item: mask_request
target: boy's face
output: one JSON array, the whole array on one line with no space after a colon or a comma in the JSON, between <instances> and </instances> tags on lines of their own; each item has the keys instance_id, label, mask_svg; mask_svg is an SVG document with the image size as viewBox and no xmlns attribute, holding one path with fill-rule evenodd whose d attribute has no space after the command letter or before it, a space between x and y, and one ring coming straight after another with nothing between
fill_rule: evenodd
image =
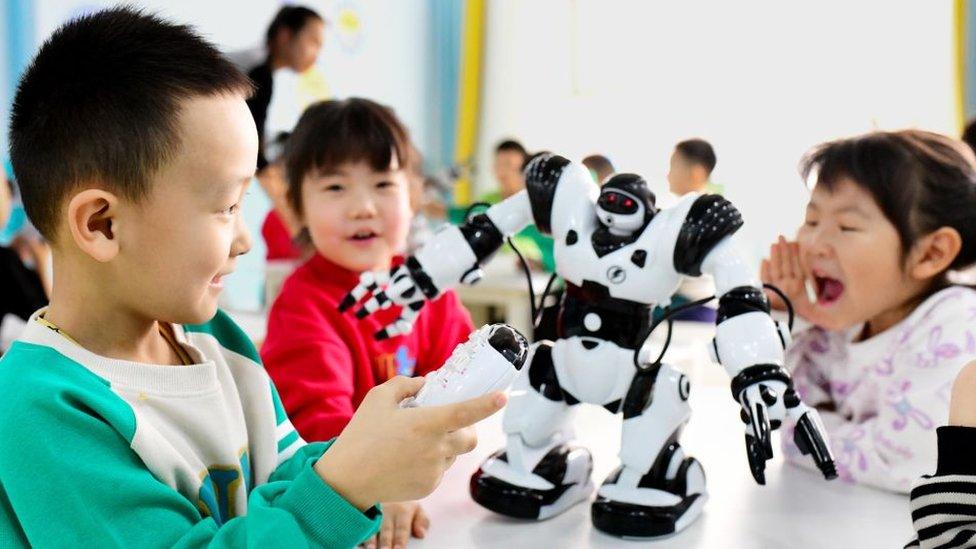
<instances>
[{"instance_id":1,"label":"boy's face","mask_svg":"<svg viewBox=\"0 0 976 549\"><path fill-rule=\"evenodd\" d=\"M667 177L670 191L674 194L680 196L692 191L696 188L698 174L695 173L696 166L686 160L678 151L674 151L670 158L670 165Z\"/></svg>"},{"instance_id":2,"label":"boy's face","mask_svg":"<svg viewBox=\"0 0 976 549\"><path fill-rule=\"evenodd\" d=\"M494 167L495 175L500 185L503 196L508 197L524 189L525 184L523 179L522 168L524 157L520 152L511 150L503 150L496 153Z\"/></svg>"},{"instance_id":3,"label":"boy's face","mask_svg":"<svg viewBox=\"0 0 976 549\"><path fill-rule=\"evenodd\" d=\"M229 94L207 97L184 99L178 119L180 146L173 158L161 167L153 177L149 196L135 204L121 200L118 214L112 221L119 237L119 254L111 263L118 295L128 301L127 305L153 319L187 324L205 322L215 315L223 277L234 270L236 257L250 250L250 237L241 218L240 205L255 169L258 141L253 120L242 96Z\"/></svg>"},{"instance_id":4,"label":"boy's face","mask_svg":"<svg viewBox=\"0 0 976 549\"><path fill-rule=\"evenodd\" d=\"M327 172L306 174L302 188L302 201L304 222L309 231L313 245L319 254L343 267L356 272L389 268L393 256L404 250L412 214L409 202L409 183L406 171L398 167L396 157L387 171L376 171L365 162L345 163Z\"/></svg>"}]
</instances>

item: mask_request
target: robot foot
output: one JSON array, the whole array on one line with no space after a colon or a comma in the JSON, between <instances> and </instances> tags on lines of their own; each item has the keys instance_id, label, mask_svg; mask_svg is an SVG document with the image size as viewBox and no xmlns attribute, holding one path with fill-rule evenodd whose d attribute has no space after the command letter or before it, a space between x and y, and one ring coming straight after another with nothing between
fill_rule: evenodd
<instances>
[{"instance_id":1,"label":"robot foot","mask_svg":"<svg viewBox=\"0 0 976 549\"><path fill-rule=\"evenodd\" d=\"M601 487L591 509L591 515L594 526L601 531L618 537L647 539L671 536L682 530L695 521L701 513L707 498L704 472L700 462L693 458L684 458L677 467L673 477L663 479L650 473L643 476L635 487L619 485L622 467L610 475Z\"/></svg>"},{"instance_id":2,"label":"robot foot","mask_svg":"<svg viewBox=\"0 0 976 549\"><path fill-rule=\"evenodd\" d=\"M509 466L504 450L500 450L487 459L483 465L472 476L470 482L470 493L475 502L490 510L503 515L522 519L543 520L556 516L580 501L588 498L595 488L590 477L592 470L592 457L587 449L561 444L550 450L530 473L519 473Z\"/></svg>"}]
</instances>

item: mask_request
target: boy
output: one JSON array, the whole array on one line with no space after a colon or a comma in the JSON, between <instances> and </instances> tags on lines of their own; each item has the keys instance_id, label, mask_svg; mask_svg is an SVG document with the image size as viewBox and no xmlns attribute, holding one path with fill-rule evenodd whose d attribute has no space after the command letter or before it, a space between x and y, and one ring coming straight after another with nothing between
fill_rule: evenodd
<instances>
[{"instance_id":1,"label":"boy","mask_svg":"<svg viewBox=\"0 0 976 549\"><path fill-rule=\"evenodd\" d=\"M708 193L721 194L721 187L710 183L710 176L716 164L716 156L712 147L707 141L700 139L690 139L677 143L670 159L670 168L667 176L670 192L679 197L691 193ZM673 308L714 294L714 283L708 275L697 278L686 278L669 305ZM716 312L714 308L702 305L687 310L675 316L675 320L695 321L714 324ZM664 312L659 308L654 311L655 319L659 319Z\"/></svg>"},{"instance_id":2,"label":"boy","mask_svg":"<svg viewBox=\"0 0 976 549\"><path fill-rule=\"evenodd\" d=\"M452 407L400 410L398 402L421 387L422 381L399 378L371 392L344 434L332 443L305 444L291 426L249 340L215 305L224 278L251 243L237 210L255 168L258 135L245 103L250 82L193 30L122 7L85 16L61 27L42 47L20 83L11 118L11 156L28 215L52 245L56 287L49 306L32 316L24 335L0 361L0 380L7 392L0 409L0 539L15 546L126 546L221 545L352 546L373 534L381 519L376 502L421 497L433 488L455 455L471 448L474 441L466 424L489 414L505 401L497 393Z\"/></svg>"},{"instance_id":3,"label":"boy","mask_svg":"<svg viewBox=\"0 0 976 549\"><path fill-rule=\"evenodd\" d=\"M516 193L523 189L525 184L522 170L529 156L523 145L516 140L504 140L495 147L494 168L494 173L499 185L498 195L485 200L487 202L495 203Z\"/></svg>"},{"instance_id":4,"label":"boy","mask_svg":"<svg viewBox=\"0 0 976 549\"><path fill-rule=\"evenodd\" d=\"M670 159L670 168L667 175L670 191L679 197L692 192L721 194L721 188L710 181L710 177L717 160L713 148L707 141L700 139L690 139L677 143Z\"/></svg>"},{"instance_id":5,"label":"boy","mask_svg":"<svg viewBox=\"0 0 976 549\"><path fill-rule=\"evenodd\" d=\"M612 175L616 172L615 168L610 160L605 156L599 154L595 154L586 157L582 160L582 164L589 170L595 182L600 185Z\"/></svg>"}]
</instances>

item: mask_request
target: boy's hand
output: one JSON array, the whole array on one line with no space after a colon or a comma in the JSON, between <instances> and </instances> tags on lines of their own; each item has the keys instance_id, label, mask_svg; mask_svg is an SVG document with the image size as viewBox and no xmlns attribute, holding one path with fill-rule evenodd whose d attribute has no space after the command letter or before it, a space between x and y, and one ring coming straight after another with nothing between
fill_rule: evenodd
<instances>
[{"instance_id":1,"label":"boy's hand","mask_svg":"<svg viewBox=\"0 0 976 549\"><path fill-rule=\"evenodd\" d=\"M364 544L367 549L400 549L406 546L411 536L421 539L425 537L430 521L420 504L414 501L406 502L383 503L383 517L381 529L378 535Z\"/></svg>"},{"instance_id":2,"label":"boy's hand","mask_svg":"<svg viewBox=\"0 0 976 549\"><path fill-rule=\"evenodd\" d=\"M976 427L976 390L976 361L968 364L961 370L953 384L952 388L948 424L953 426Z\"/></svg>"},{"instance_id":3,"label":"boy's hand","mask_svg":"<svg viewBox=\"0 0 976 549\"><path fill-rule=\"evenodd\" d=\"M761 276L762 282L776 286L788 297L792 304L796 315L815 323L816 311L816 304L807 293L806 284L806 276L800 262L799 246L797 242L789 242L781 235L777 241L770 246L770 256L762 261L761 268ZM770 290L765 290L773 308L780 310L786 310L786 305L778 295Z\"/></svg>"},{"instance_id":4,"label":"boy's hand","mask_svg":"<svg viewBox=\"0 0 976 549\"><path fill-rule=\"evenodd\" d=\"M380 501L403 501L419 499L432 492L457 456L475 449L477 438L472 425L501 409L506 402L505 394L497 392L452 405L412 408L399 408L400 401L416 394L424 383L424 379L398 376L370 391L343 432L315 465L315 470L322 479L354 506L364 511Z\"/></svg>"}]
</instances>

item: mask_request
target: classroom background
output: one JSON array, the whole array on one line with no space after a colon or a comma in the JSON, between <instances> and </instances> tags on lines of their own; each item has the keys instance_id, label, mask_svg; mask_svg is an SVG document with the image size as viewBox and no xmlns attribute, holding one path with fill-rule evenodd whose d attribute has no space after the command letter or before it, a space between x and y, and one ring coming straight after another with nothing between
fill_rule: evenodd
<instances>
[{"instance_id":1,"label":"classroom background","mask_svg":"<svg viewBox=\"0 0 976 549\"><path fill-rule=\"evenodd\" d=\"M496 186L491 169L494 146L505 137L519 139L530 151L550 150L578 160L594 152L608 156L618 170L643 174L662 203L669 199L665 177L673 144L688 137L703 137L713 144L720 160L712 177L748 220L741 234L757 259L776 235L793 231L808 194L796 167L806 149L824 140L879 129L917 127L957 136L976 102L976 86L972 86L969 3L961 2L824 1L811 5L763 2L655 3L593 0L319 1L306 3L329 20L321 53L314 69L302 75L278 70L268 128L288 129L306 104L323 97L367 96L392 106L405 122L425 159L426 172L447 177L453 184L448 198L462 206ZM142 0L135 4L194 25L242 64L260 58L265 27L283 2L212 0ZM5 120L17 78L43 38L68 18L115 4L108 1L4 0L0 5L0 118ZM263 308L263 243L258 240L231 284L227 304L244 311ZM256 235L270 203L255 190L245 204L248 223ZM6 150L6 133L0 137L0 151Z\"/></svg>"},{"instance_id":2,"label":"classroom background","mask_svg":"<svg viewBox=\"0 0 976 549\"><path fill-rule=\"evenodd\" d=\"M713 144L719 160L711 179L744 214L741 241L757 265L777 235L793 235L810 193L797 168L802 155L817 143L876 130L920 128L958 137L976 110L976 7L965 1L822 0L816 3L744 1L662 2L579 0L309 0L300 4L313 8L327 19L323 48L313 68L303 74L278 70L266 127L268 136L291 130L305 106L322 99L363 96L391 106L407 126L424 160L424 172L439 182L432 191L447 209L460 211L499 187L493 172L495 146L507 138L520 141L530 153L547 149L575 160L599 153L611 159L617 171L643 174L663 206L674 201L665 178L674 144L698 136ZM688 435L705 459L723 460L719 441L736 455L733 463L715 466L713 509L752 506L759 514L709 512L704 525L683 538L697 546L751 546L742 533L779 520L786 505L810 514L811 537L816 529L840 528L851 546L872 547L868 530L836 520L838 509L907 540L912 530L903 498L860 487L843 487L843 504L817 483L773 472L773 499L743 500L740 495L753 489L741 453L740 434L699 426ZM195 26L245 69L261 60L266 26L284 2L267 0L139 0L130 3ZM0 0L0 117L5 128L18 78L44 38L70 18L118 4L107 0ZM294 262L268 260L260 229L273 204L256 183L242 208L255 245L228 280L222 304L258 344L265 336L267 309ZM525 276L513 256L494 262L480 285L458 291L477 323L504 319L523 330L532 329ZM672 357L710 397L727 399L727 377L707 359L705 347L715 330L710 324L684 323L672 347ZM539 543L582 546L606 543L590 531L583 506L546 530L516 530ZM466 518L431 546L491 545L492 537L508 524ZM446 514L470 504L463 485L482 453L460 464L428 508ZM608 448L596 468L608 469L617 436L602 417L585 416L583 442ZM16 205L7 228L0 228L0 246L31 229ZM705 403L702 415L740 428L734 415ZM6 132L1 132L0 157L10 178ZM756 546L776 546L788 534L775 532ZM538 269L530 277L538 293L549 275ZM483 440L485 452L500 444L500 432ZM834 515L819 511L818 505L834 505Z\"/></svg>"}]
</instances>

